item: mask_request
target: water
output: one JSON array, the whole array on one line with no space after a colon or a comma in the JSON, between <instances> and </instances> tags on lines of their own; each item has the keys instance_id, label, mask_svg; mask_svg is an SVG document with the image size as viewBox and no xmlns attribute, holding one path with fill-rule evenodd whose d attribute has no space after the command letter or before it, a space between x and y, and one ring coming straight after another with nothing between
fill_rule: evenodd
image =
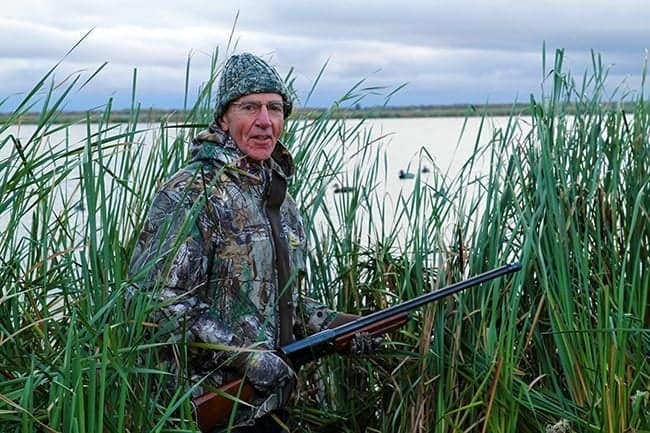
<instances>
[{"instance_id":1,"label":"water","mask_svg":"<svg viewBox=\"0 0 650 433\"><path fill-rule=\"evenodd\" d=\"M366 128L371 128L375 137L386 136L381 142L386 151L390 171L397 177L399 170L411 171L417 169L419 153L422 147L429 152L436 165L442 170L453 174L459 171L462 164L472 155L481 120L478 118L446 117L438 118L410 118L370 119L365 122ZM86 124L78 124L48 136L45 146L57 147L66 141L74 145L83 145L87 136ZM2 141L10 134L24 142L36 131L36 125L21 125L9 128L3 135ZM12 143L7 141L0 149L0 161L11 153ZM503 126L508 120L504 118L490 118L490 122L497 126ZM146 143L149 138L142 135L137 141ZM140 124L137 129L146 130L151 126ZM483 139L487 137L484 132ZM488 124L487 129L492 129Z\"/></svg>"},{"instance_id":2,"label":"water","mask_svg":"<svg viewBox=\"0 0 650 433\"><path fill-rule=\"evenodd\" d=\"M389 134L383 141L388 163L388 176L398 180L400 170L412 173L421 168L433 169L432 163L443 173L453 176L458 173L462 166L473 153L481 119L477 118L445 117L439 118L378 119L367 122L371 127L380 134ZM507 119L492 119L499 124L504 123ZM422 153L423 148L428 154Z\"/></svg>"},{"instance_id":3,"label":"water","mask_svg":"<svg viewBox=\"0 0 650 433\"><path fill-rule=\"evenodd\" d=\"M432 173L436 171L452 176L458 173L461 167L473 154L481 120L477 118L448 117L450 118L420 118L372 119L366 121L365 128L371 129L373 137L384 137L376 145L385 152L387 163L386 179L382 186L383 192L397 198L400 192L411 187L414 183L412 179L400 179L398 172L402 171L414 174L423 168ZM45 152L49 149L59 149L67 145L74 148L83 146L87 138L87 128L85 124L79 124L53 133L41 142L39 151ZM36 129L36 125L22 125L9 128L0 139L4 143L0 150L0 162L12 155L13 141L4 139L10 134L26 144ZM78 182L72 179L63 183L65 190L62 195L73 198L77 191ZM136 136L136 142L145 147L154 139L155 130ZM0 230L4 232L9 217L7 209L0 216ZM486 131L481 138L482 141L488 140L494 125L484 127ZM503 126L508 118L494 118L489 121L498 126ZM147 130L149 125L138 125L139 130ZM54 203L54 211L61 207L61 203ZM355 161L349 161L348 168L353 168ZM426 175L421 172L422 180L426 182ZM111 131L108 135L118 134L117 130ZM20 164L17 158L12 164ZM358 122L352 119L351 123Z\"/></svg>"}]
</instances>

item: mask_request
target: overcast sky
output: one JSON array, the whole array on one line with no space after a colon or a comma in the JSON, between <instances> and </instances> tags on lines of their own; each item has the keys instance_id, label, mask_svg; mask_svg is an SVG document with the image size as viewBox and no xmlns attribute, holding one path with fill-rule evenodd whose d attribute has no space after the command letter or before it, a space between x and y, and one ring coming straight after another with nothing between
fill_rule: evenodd
<instances>
[{"instance_id":1,"label":"overcast sky","mask_svg":"<svg viewBox=\"0 0 650 433\"><path fill-rule=\"evenodd\" d=\"M546 43L547 69L552 65L555 48L564 48L566 68L580 78L591 64L591 49L596 51L610 68L608 83L613 87L620 84L639 91L641 73L650 43L650 23L646 0L522 0L374 1L366 0L269 1L185 0L4 0L0 17L0 100L9 97L0 111L10 108L91 29L90 34L65 58L55 74L56 82L64 80L68 74L80 71L84 80L106 61L107 65L87 86L70 96L67 109L85 109L104 104L112 96L117 107L129 107L134 72L137 68L137 99L145 107L182 108L187 61L190 56L190 99L195 98L198 86L208 78L210 57L219 48L221 62L227 50L238 52L250 51L265 58L284 74L293 66L301 105L326 106L341 96L357 82L366 77L366 85L386 87L385 93L405 84L390 100L391 105L527 102L531 94L539 95L543 79L542 52ZM306 94L326 62L327 66L311 100L307 101ZM365 99L363 105L383 104L383 96ZM227 45L238 11L239 18L234 31L235 47Z\"/></svg>"}]
</instances>

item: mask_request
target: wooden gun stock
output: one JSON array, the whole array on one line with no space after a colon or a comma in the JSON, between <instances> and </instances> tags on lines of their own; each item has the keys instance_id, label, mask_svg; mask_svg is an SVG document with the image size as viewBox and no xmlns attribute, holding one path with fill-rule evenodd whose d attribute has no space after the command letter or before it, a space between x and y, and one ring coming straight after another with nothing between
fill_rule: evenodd
<instances>
[{"instance_id":1,"label":"wooden gun stock","mask_svg":"<svg viewBox=\"0 0 650 433\"><path fill-rule=\"evenodd\" d=\"M242 379L237 379L220 387L218 393L212 392L207 392L192 400L192 405L199 428L203 432L208 432L216 426L226 420L233 409L235 403L239 401L249 402L253 399L255 392L254 388L249 383Z\"/></svg>"}]
</instances>

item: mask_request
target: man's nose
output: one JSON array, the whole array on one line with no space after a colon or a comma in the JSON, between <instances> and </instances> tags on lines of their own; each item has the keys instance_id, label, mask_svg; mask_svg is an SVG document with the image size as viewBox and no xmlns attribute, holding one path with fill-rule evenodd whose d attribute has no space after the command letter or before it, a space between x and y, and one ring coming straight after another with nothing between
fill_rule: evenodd
<instances>
[{"instance_id":1,"label":"man's nose","mask_svg":"<svg viewBox=\"0 0 650 433\"><path fill-rule=\"evenodd\" d=\"M270 115L266 105L262 105L260 108L260 111L256 118L256 123L261 127L267 127L272 125L270 124L272 124Z\"/></svg>"}]
</instances>

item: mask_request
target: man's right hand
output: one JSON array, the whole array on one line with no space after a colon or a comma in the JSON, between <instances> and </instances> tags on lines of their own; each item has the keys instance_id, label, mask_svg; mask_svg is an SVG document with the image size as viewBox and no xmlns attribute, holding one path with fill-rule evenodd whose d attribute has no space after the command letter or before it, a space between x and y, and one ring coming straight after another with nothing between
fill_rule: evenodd
<instances>
[{"instance_id":1,"label":"man's right hand","mask_svg":"<svg viewBox=\"0 0 650 433\"><path fill-rule=\"evenodd\" d=\"M278 355L270 351L268 352L256 352L249 355L248 360L244 374L246 378L257 391L263 396L268 395L276 391L281 390L286 391L294 387L297 379L296 374L292 368Z\"/></svg>"}]
</instances>

